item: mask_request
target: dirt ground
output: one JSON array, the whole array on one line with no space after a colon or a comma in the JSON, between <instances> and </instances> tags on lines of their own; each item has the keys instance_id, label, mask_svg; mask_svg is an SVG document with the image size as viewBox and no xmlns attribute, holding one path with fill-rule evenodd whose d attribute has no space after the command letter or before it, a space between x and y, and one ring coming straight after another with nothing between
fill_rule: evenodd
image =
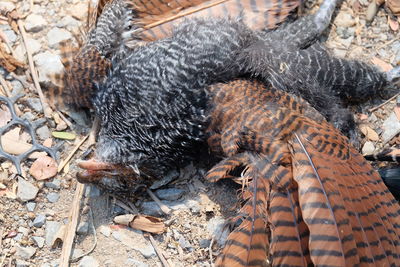
<instances>
[{"instance_id":1,"label":"dirt ground","mask_svg":"<svg viewBox=\"0 0 400 267\"><path fill-rule=\"evenodd\" d=\"M85 186L77 234L74 242L71 266L163 266L151 243L149 234L113 223L114 216L140 211L163 219L167 226L166 233L154 235L155 245L161 251L171 266L211 266L229 231L224 226L227 219L237 211L240 205L238 198L239 186L227 180L213 184L202 179L207 169L195 163L181 168L178 178L160 189L153 190L172 211L170 215L165 215L154 201L145 193L132 200L104 193L94 186ZM53 178L42 180L35 179L28 171L35 159L24 160L22 166L24 178L18 177L16 169L10 161L0 159L0 266L58 266L62 246L53 242L59 230L67 224L74 193L77 186L75 175L77 169L75 160L80 158L88 145L83 144L64 169ZM388 14L381 8L371 24L366 23L368 0L356 0L343 3L330 29L323 38L334 54L343 57L361 60L387 69L400 63L400 43L398 22L388 23ZM47 75L60 68L59 53L59 43L72 37L85 22L87 14L87 0L33 0L33 6L28 0L0 1L0 9L17 9L19 13L28 15L22 19L25 25L28 42L40 80L44 85L49 79ZM383 92L383 98L374 99L361 106L354 107L358 122L364 134L362 152L368 154L375 153L387 147L394 147L399 143L400 115L396 114L396 98L373 111L369 111L397 93L395 88L389 92ZM25 93L16 103L21 116L31 121L44 117L29 71L19 73L18 80L0 67L0 73L11 90L11 95ZM52 135L53 131L74 132L59 118L54 116L37 129L38 143L50 139L53 147L60 144L59 162L64 160L83 138L80 131L73 140L61 140ZM13 31L12 26L0 16L0 29L7 38L16 58L28 65L28 59L20 34ZM32 144L32 138L22 129L17 135L17 144ZM0 129L8 120L7 110L3 102L0 111ZM309 13L318 8L319 2L307 1L305 12Z\"/></svg>"}]
</instances>

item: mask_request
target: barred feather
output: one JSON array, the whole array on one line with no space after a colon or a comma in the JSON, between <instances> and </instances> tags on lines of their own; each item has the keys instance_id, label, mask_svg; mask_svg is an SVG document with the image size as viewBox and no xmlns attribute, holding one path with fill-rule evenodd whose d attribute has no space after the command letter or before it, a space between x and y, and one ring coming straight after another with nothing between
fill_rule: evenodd
<instances>
[{"instance_id":1,"label":"barred feather","mask_svg":"<svg viewBox=\"0 0 400 267\"><path fill-rule=\"evenodd\" d=\"M365 160L333 126L324 121L316 121L305 112L306 108L292 110L298 103L289 95L250 81L237 81L231 83L215 85L209 89L213 96L210 126L208 130L211 136L223 137L225 132L230 132L234 137L235 149L220 149L227 158L210 171L206 177L213 182L220 177L229 178L235 166L241 166L246 170L244 177L235 177L237 181L250 181L244 193L245 199L261 199L264 195L268 196L266 201L247 202L240 213L243 222L228 238L227 244L217 261L217 266L249 266L247 259L249 252L244 249L239 252L238 247L249 248L249 240L237 234L253 230L248 223L262 217L266 228L264 237L269 245L265 251L259 253L269 259L272 266L307 266L311 265L348 266L366 265L377 266L399 266L400 207L379 176ZM242 92L237 90L236 83L244 87ZM225 142L220 141L221 147Z\"/></svg>"}]
</instances>

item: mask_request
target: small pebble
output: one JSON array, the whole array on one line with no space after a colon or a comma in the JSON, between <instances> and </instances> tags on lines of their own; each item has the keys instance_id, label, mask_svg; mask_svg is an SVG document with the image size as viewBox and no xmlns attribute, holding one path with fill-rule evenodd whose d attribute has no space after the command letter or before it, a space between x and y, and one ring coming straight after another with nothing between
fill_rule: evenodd
<instances>
[{"instance_id":1,"label":"small pebble","mask_svg":"<svg viewBox=\"0 0 400 267\"><path fill-rule=\"evenodd\" d=\"M137 247L134 249L138 251L147 259L151 258L157 255L156 254L156 253L154 249L151 245L146 246Z\"/></svg>"},{"instance_id":2,"label":"small pebble","mask_svg":"<svg viewBox=\"0 0 400 267\"><path fill-rule=\"evenodd\" d=\"M18 226L18 232L23 234L24 236L28 236L30 231L30 229L20 226L19 228Z\"/></svg>"},{"instance_id":3,"label":"small pebble","mask_svg":"<svg viewBox=\"0 0 400 267\"><path fill-rule=\"evenodd\" d=\"M58 28L59 27L55 27L51 29L50 29L48 33L47 34L47 38L49 46L53 48L57 48L57 47L60 42L68 40L72 38L72 36L70 32L64 29Z\"/></svg>"},{"instance_id":4,"label":"small pebble","mask_svg":"<svg viewBox=\"0 0 400 267\"><path fill-rule=\"evenodd\" d=\"M199 242L200 249L201 248L208 248L210 245L211 244L211 240L209 239L201 239Z\"/></svg>"},{"instance_id":5,"label":"small pebble","mask_svg":"<svg viewBox=\"0 0 400 267\"><path fill-rule=\"evenodd\" d=\"M33 109L37 112L39 112L39 113L43 111L43 109L39 98L29 98L26 100L29 107Z\"/></svg>"},{"instance_id":6,"label":"small pebble","mask_svg":"<svg viewBox=\"0 0 400 267\"><path fill-rule=\"evenodd\" d=\"M84 257L83 257L79 263L78 267L96 267L100 266L98 262L94 257L90 256L86 256Z\"/></svg>"},{"instance_id":7,"label":"small pebble","mask_svg":"<svg viewBox=\"0 0 400 267\"><path fill-rule=\"evenodd\" d=\"M45 241L45 239L41 237L35 236L30 237L32 238L32 239L39 248L43 248Z\"/></svg>"},{"instance_id":8,"label":"small pebble","mask_svg":"<svg viewBox=\"0 0 400 267\"><path fill-rule=\"evenodd\" d=\"M160 189L155 192L155 193L159 198L164 200L173 201L178 199L184 194L184 190L176 188L169 188L167 189Z\"/></svg>"},{"instance_id":9,"label":"small pebble","mask_svg":"<svg viewBox=\"0 0 400 267\"><path fill-rule=\"evenodd\" d=\"M63 225L59 222L53 221L46 221L45 234L46 245L49 246L51 246L55 238L55 236L61 227Z\"/></svg>"},{"instance_id":10,"label":"small pebble","mask_svg":"<svg viewBox=\"0 0 400 267\"><path fill-rule=\"evenodd\" d=\"M184 249L191 250L193 249L192 245L189 243L190 242L186 240L183 235L181 235L178 241L179 245Z\"/></svg>"},{"instance_id":11,"label":"small pebble","mask_svg":"<svg viewBox=\"0 0 400 267\"><path fill-rule=\"evenodd\" d=\"M229 230L225 225L225 220L221 217L218 216L211 219L210 220L207 224L207 228L208 232L212 235L217 243L221 246L223 246L229 234Z\"/></svg>"},{"instance_id":12,"label":"small pebble","mask_svg":"<svg viewBox=\"0 0 400 267\"><path fill-rule=\"evenodd\" d=\"M29 212L33 212L35 210L36 204L35 202L28 202L26 205L26 207Z\"/></svg>"},{"instance_id":13,"label":"small pebble","mask_svg":"<svg viewBox=\"0 0 400 267\"><path fill-rule=\"evenodd\" d=\"M47 193L47 198L49 202L53 203L57 202L60 196L58 193L52 192L48 194Z\"/></svg>"},{"instance_id":14,"label":"small pebble","mask_svg":"<svg viewBox=\"0 0 400 267\"><path fill-rule=\"evenodd\" d=\"M110 227L103 225L102 224L99 228L100 233L107 237L109 237L111 235L111 231Z\"/></svg>"},{"instance_id":15,"label":"small pebble","mask_svg":"<svg viewBox=\"0 0 400 267\"><path fill-rule=\"evenodd\" d=\"M73 248L72 255L72 259L76 258L84 254L84 251L81 249L75 248L74 250Z\"/></svg>"},{"instance_id":16,"label":"small pebble","mask_svg":"<svg viewBox=\"0 0 400 267\"><path fill-rule=\"evenodd\" d=\"M47 24L47 22L42 16L35 14L31 14L27 16L25 20L25 27L26 31L31 32L38 32L42 30Z\"/></svg>"},{"instance_id":17,"label":"small pebble","mask_svg":"<svg viewBox=\"0 0 400 267\"><path fill-rule=\"evenodd\" d=\"M384 143L386 143L390 141L394 136L400 132L400 123L396 116L394 112L392 112L389 116L384 122L382 126L383 130L382 137Z\"/></svg>"},{"instance_id":18,"label":"small pebble","mask_svg":"<svg viewBox=\"0 0 400 267\"><path fill-rule=\"evenodd\" d=\"M38 128L36 131L37 135L38 135L39 139L44 140L45 140L51 137L51 134L49 129L47 125L43 125L43 126Z\"/></svg>"},{"instance_id":19,"label":"small pebble","mask_svg":"<svg viewBox=\"0 0 400 267\"><path fill-rule=\"evenodd\" d=\"M18 187L17 194L18 198L22 201L27 201L35 199L39 189L31 183L20 177L18 179Z\"/></svg>"},{"instance_id":20,"label":"small pebble","mask_svg":"<svg viewBox=\"0 0 400 267\"><path fill-rule=\"evenodd\" d=\"M36 252L36 248L32 247L24 247L17 245L16 250L16 255L20 258L24 259L22 260L27 260L31 258Z\"/></svg>"},{"instance_id":21,"label":"small pebble","mask_svg":"<svg viewBox=\"0 0 400 267\"><path fill-rule=\"evenodd\" d=\"M149 265L140 261L136 260L137 259L128 258L126 262L127 265L137 267L149 267Z\"/></svg>"},{"instance_id":22,"label":"small pebble","mask_svg":"<svg viewBox=\"0 0 400 267\"><path fill-rule=\"evenodd\" d=\"M59 179L55 179L57 178L53 179L53 181L47 182L45 182L45 186L49 188L59 190L61 187L61 180Z\"/></svg>"},{"instance_id":23,"label":"small pebble","mask_svg":"<svg viewBox=\"0 0 400 267\"><path fill-rule=\"evenodd\" d=\"M30 265L30 263L23 260L17 259L16 259L15 263L15 267L29 267Z\"/></svg>"},{"instance_id":24,"label":"small pebble","mask_svg":"<svg viewBox=\"0 0 400 267\"><path fill-rule=\"evenodd\" d=\"M39 216L38 214L33 222L33 226L37 227L38 228L42 227L45 224L46 220L46 216L41 214L39 214Z\"/></svg>"}]
</instances>

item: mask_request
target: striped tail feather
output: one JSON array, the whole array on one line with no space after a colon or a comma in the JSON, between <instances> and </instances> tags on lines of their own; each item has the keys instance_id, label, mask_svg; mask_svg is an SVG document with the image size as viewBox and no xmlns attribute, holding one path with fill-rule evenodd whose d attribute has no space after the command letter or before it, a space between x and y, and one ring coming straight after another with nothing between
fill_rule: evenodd
<instances>
[{"instance_id":1,"label":"striped tail feather","mask_svg":"<svg viewBox=\"0 0 400 267\"><path fill-rule=\"evenodd\" d=\"M245 175L251 175L251 183L243 193L243 198L246 202L240 211L238 216L233 219L235 222L241 221L240 225L229 235L223 251L217 259L215 266L230 266L234 267L251 266L267 266L267 249L269 245L269 238L267 229L266 208L264 205L269 197L268 195L270 190L268 181L256 175L250 166L246 171ZM212 169L210 173L219 172ZM211 177L215 177L213 174Z\"/></svg>"},{"instance_id":2,"label":"striped tail feather","mask_svg":"<svg viewBox=\"0 0 400 267\"><path fill-rule=\"evenodd\" d=\"M336 156L329 157L325 152L321 158L321 150L316 143L309 143L304 140L308 138L297 134L292 142L293 156L293 177L298 183L300 192L314 187L314 194L300 194L299 200L304 220L310 229L310 253L314 264L323 264L334 262L336 266L353 265L361 264L367 266L395 266L399 264L398 254L400 251L397 242L399 235L398 223L399 213L398 206L394 205L394 199L377 174L353 148L350 149L348 157L340 158Z\"/></svg>"},{"instance_id":3,"label":"striped tail feather","mask_svg":"<svg viewBox=\"0 0 400 267\"><path fill-rule=\"evenodd\" d=\"M175 12L165 13L161 15L149 15L139 16L144 25L144 31L139 35L145 40L155 40L170 35L172 29L184 19L196 17L222 17L241 18L246 25L253 29L258 30L267 28L271 30L281 23L301 4L301 0L242 0L238 1L234 0L212 0L206 1L183 1L189 3L176 13Z\"/></svg>"},{"instance_id":4,"label":"striped tail feather","mask_svg":"<svg viewBox=\"0 0 400 267\"><path fill-rule=\"evenodd\" d=\"M271 192L270 197L271 208L269 210L269 214L268 216L272 231L271 244L269 252L270 254L272 266L309 266L312 264L308 249L309 235L308 237L309 231L307 226L302 219L300 209L297 204L297 192L292 190L288 190L284 191L275 191Z\"/></svg>"}]
</instances>

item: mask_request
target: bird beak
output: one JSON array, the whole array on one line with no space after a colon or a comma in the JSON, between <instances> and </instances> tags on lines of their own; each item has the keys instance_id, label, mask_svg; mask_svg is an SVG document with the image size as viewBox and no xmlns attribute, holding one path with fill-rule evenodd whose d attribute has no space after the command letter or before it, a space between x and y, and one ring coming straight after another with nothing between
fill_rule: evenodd
<instances>
[{"instance_id":1,"label":"bird beak","mask_svg":"<svg viewBox=\"0 0 400 267\"><path fill-rule=\"evenodd\" d=\"M105 177L110 178L117 178L121 177L128 178L136 178L136 179L140 177L140 172L136 164L134 167L130 166L126 166L119 164L115 164L104 162L98 161L94 159L88 160L82 160L78 161L78 165L82 170L77 173L77 178L79 182L84 183L95 183Z\"/></svg>"}]
</instances>

